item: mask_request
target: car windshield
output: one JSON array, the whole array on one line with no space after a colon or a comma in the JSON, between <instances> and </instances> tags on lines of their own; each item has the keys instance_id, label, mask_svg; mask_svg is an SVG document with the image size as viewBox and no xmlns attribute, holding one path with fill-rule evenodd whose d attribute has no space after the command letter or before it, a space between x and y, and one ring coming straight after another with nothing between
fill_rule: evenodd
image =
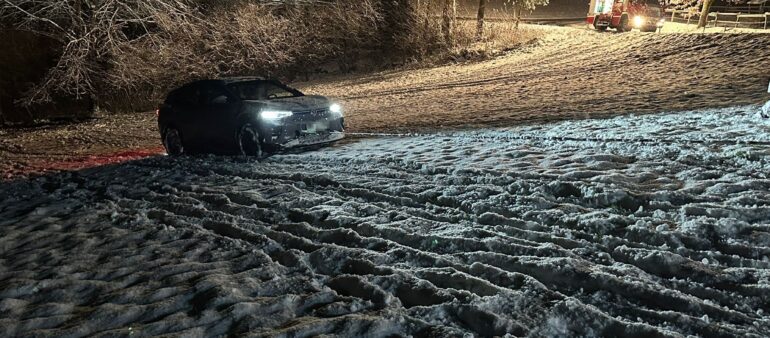
<instances>
[{"instance_id":1,"label":"car windshield","mask_svg":"<svg viewBox=\"0 0 770 338\"><path fill-rule=\"evenodd\" d=\"M274 82L266 81L252 81L248 82L241 82L229 84L228 89L235 94L242 100L266 100L302 96L302 94L298 91Z\"/></svg>"},{"instance_id":2,"label":"car windshield","mask_svg":"<svg viewBox=\"0 0 770 338\"><path fill-rule=\"evenodd\" d=\"M658 7L647 7L646 12L647 16L654 17L660 17L661 15L661 9Z\"/></svg>"}]
</instances>

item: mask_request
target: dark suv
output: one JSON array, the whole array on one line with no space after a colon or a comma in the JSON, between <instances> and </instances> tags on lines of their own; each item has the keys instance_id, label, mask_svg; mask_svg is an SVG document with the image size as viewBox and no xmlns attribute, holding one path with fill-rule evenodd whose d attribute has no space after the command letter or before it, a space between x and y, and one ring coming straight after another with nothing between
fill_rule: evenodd
<instances>
[{"instance_id":1,"label":"dark suv","mask_svg":"<svg viewBox=\"0 0 770 338\"><path fill-rule=\"evenodd\" d=\"M265 154L288 148L323 144L337 141L344 138L344 119L341 106L322 96L308 96L275 80L256 78L231 78L215 80L203 80L190 83L171 92L158 110L158 122L161 139L169 155L196 153L236 154L261 157Z\"/></svg>"}]
</instances>

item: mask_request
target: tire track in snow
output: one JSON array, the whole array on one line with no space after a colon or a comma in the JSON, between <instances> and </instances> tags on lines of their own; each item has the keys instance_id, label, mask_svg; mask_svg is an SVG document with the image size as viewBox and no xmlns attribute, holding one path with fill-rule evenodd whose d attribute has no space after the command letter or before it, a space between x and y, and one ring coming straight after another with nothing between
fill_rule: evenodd
<instances>
[{"instance_id":1,"label":"tire track in snow","mask_svg":"<svg viewBox=\"0 0 770 338\"><path fill-rule=\"evenodd\" d=\"M666 139L644 138L616 138L594 137L585 137L581 138L566 136L557 136L548 137L528 135L521 136L509 135L502 135L488 136L480 135L473 138L476 142L503 141L559 141L606 143L610 142L617 143L647 143L677 145L697 144L708 145L737 145L744 144L758 146L770 146L770 141L750 140L712 139ZM349 133L353 137L410 137L435 135L436 134L414 133ZM440 134L448 137L453 137L451 132L446 134Z\"/></svg>"},{"instance_id":2,"label":"tire track in snow","mask_svg":"<svg viewBox=\"0 0 770 338\"><path fill-rule=\"evenodd\" d=\"M770 185L764 127L748 114L751 106L729 110L568 122L501 130L364 139L315 152L281 155L259 162L247 159L214 157L156 158L75 173L64 173L4 185L0 215L4 235L0 245L0 322L4 335L156 334L209 335L230 334L283 335L492 335L761 336L770 326L767 289L770 285ZM714 145L713 139L741 141ZM652 140L648 142L625 142L626 138Z\"/></svg>"}]
</instances>

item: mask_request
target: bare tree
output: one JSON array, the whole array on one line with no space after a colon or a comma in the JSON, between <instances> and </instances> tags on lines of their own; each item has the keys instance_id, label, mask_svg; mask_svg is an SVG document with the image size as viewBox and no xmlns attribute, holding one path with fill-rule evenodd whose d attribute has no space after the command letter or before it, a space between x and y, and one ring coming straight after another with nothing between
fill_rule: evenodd
<instances>
[{"instance_id":1,"label":"bare tree","mask_svg":"<svg viewBox=\"0 0 770 338\"><path fill-rule=\"evenodd\" d=\"M508 2L512 2L513 4L514 17L516 21L516 27L517 29L521 20L521 15L523 11L532 11L538 6L546 6L549 4L549 0L507 0Z\"/></svg>"},{"instance_id":2,"label":"bare tree","mask_svg":"<svg viewBox=\"0 0 770 338\"><path fill-rule=\"evenodd\" d=\"M698 25L698 28L705 28L708 23L708 19L710 10L711 7L714 2L714 0L703 0L703 3L701 12Z\"/></svg>"},{"instance_id":3,"label":"bare tree","mask_svg":"<svg viewBox=\"0 0 770 338\"><path fill-rule=\"evenodd\" d=\"M456 0L444 0L443 13L443 20L442 29L446 43L451 46L453 43L453 36L454 26L456 15Z\"/></svg>"},{"instance_id":4,"label":"bare tree","mask_svg":"<svg viewBox=\"0 0 770 338\"><path fill-rule=\"evenodd\" d=\"M477 27L476 40L480 41L483 37L484 25L485 10L486 8L487 0L479 0L479 4L477 18Z\"/></svg>"},{"instance_id":5,"label":"bare tree","mask_svg":"<svg viewBox=\"0 0 770 338\"><path fill-rule=\"evenodd\" d=\"M148 32L170 26L182 26L191 21L191 7L187 0L84 0L62 1L14 0L0 0L0 19L17 29L49 37L60 43L62 50L61 55L56 65L51 68L41 83L32 88L23 103L29 104L37 102L50 101L52 93L59 92L79 97L86 96L95 92L96 88L104 85L102 76L106 68L110 66L112 55L120 54L126 42L143 37L151 37Z\"/></svg>"},{"instance_id":6,"label":"bare tree","mask_svg":"<svg viewBox=\"0 0 770 338\"><path fill-rule=\"evenodd\" d=\"M179 84L196 79L235 75L294 76L335 68L348 69L382 61L384 56L402 58L423 57L443 47L452 46L454 34L455 0L445 0L445 20L434 18L435 12L418 11L409 0L357 0L272 2L251 0L230 1L218 0L0 0L0 22L4 26L50 37L56 40L57 62L38 83L29 90L22 102L31 105L64 96L93 98L109 110L133 109L134 102L124 102L126 97L142 97L145 105Z\"/></svg>"}]
</instances>

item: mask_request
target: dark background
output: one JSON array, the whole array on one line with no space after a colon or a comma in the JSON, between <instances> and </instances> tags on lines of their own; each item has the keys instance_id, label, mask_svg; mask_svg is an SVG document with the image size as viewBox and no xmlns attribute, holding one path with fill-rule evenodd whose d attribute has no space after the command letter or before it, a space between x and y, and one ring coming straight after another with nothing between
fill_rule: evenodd
<instances>
[{"instance_id":1,"label":"dark background","mask_svg":"<svg viewBox=\"0 0 770 338\"><path fill-rule=\"evenodd\" d=\"M589 1L585 0L551 0L549 6L540 7L531 13L523 13L525 17L556 18L575 18L584 17L588 13ZM489 0L487 7L487 17L497 17L513 14L509 3L506 7L505 0ZM458 15L463 16L476 16L479 0L458 0Z\"/></svg>"}]
</instances>

